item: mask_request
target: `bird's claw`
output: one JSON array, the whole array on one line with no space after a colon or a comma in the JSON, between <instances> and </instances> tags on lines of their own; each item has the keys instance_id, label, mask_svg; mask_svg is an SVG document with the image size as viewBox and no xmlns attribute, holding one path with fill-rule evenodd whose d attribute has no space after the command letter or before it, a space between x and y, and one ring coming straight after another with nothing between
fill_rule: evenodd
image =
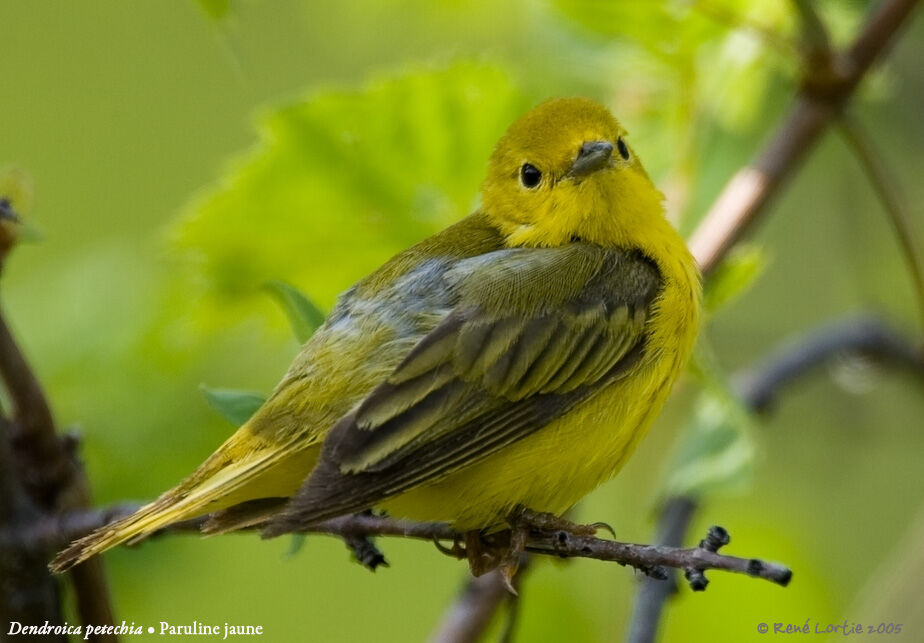
<instances>
[{"instance_id":1,"label":"bird's claw","mask_svg":"<svg viewBox=\"0 0 924 643\"><path fill-rule=\"evenodd\" d=\"M601 528L616 536L612 527L606 523L598 522L587 525L577 524L550 513L535 512L524 507L517 507L508 517L509 530L486 535L476 530L469 531L464 534L465 545L462 549L457 539L450 550L437 542L437 546L442 552L455 557L467 558L472 575L478 577L490 571L497 569L507 590L514 596L518 596L514 581L521 562L530 534L542 534L557 533L564 541L569 536L593 537Z\"/></svg>"},{"instance_id":2,"label":"bird's claw","mask_svg":"<svg viewBox=\"0 0 924 643\"><path fill-rule=\"evenodd\" d=\"M466 549L460 545L460 541L458 537L454 538L452 546L448 547L442 544L438 538L434 537L433 542L437 549L442 553L448 556L458 559L463 559L467 557L468 553Z\"/></svg>"},{"instance_id":3,"label":"bird's claw","mask_svg":"<svg viewBox=\"0 0 924 643\"><path fill-rule=\"evenodd\" d=\"M605 530L606 531L615 538L617 538L616 532L612 526L605 522L595 522L587 526L594 529L595 533L601 530Z\"/></svg>"}]
</instances>

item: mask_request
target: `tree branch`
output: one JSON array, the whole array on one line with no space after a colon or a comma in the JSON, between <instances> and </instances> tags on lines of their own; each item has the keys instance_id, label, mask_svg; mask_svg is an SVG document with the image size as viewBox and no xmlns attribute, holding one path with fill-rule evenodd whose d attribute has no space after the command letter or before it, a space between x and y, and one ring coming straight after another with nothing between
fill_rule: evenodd
<instances>
[{"instance_id":1,"label":"tree branch","mask_svg":"<svg viewBox=\"0 0 924 643\"><path fill-rule=\"evenodd\" d=\"M924 380L924 353L908 340L873 316L861 316L824 325L780 346L754 367L740 373L735 378L735 387L746 404L757 413L767 411L783 390L798 379L844 353L860 354L897 368L906 370Z\"/></svg>"},{"instance_id":2,"label":"tree branch","mask_svg":"<svg viewBox=\"0 0 924 643\"><path fill-rule=\"evenodd\" d=\"M704 546L685 549L667 546L632 544L572 534L561 530L531 530L526 542L526 552L563 558L583 558L615 562L651 574L663 575L662 566L700 571L717 570L737 572L783 585L787 585L792 571L779 564L721 554ZM138 506L121 505L112 508L71 512L48 515L20 529L0 531L0 540L8 542L14 540L46 548L63 545L136 510ZM354 536L396 536L431 541L459 542L465 536L454 531L445 523L419 523L366 514L357 514L334 519L301 529L299 533L328 535L343 538ZM197 532L205 521L204 517L174 524L156 533Z\"/></svg>"},{"instance_id":3,"label":"tree branch","mask_svg":"<svg viewBox=\"0 0 924 643\"><path fill-rule=\"evenodd\" d=\"M915 6L918 0L890 0L871 18L851 48L833 61L831 75L808 77L789 115L776 136L757 160L732 178L689 242L705 275L709 273L762 213L851 95L868 68L883 51ZM15 405L14 449L31 457L23 461L27 472L26 485L46 495L43 504L51 504L68 485L60 482L76 468L57 437L50 409L6 326L0 316L0 369ZM685 549L665 545L643 546L559 533L532 534L526 548L533 553L566 557L583 557L617 562L654 574L664 566L685 569L689 577L702 578L698 573L712 568L740 572L786 585L791 575L788 569L752 559L743 559L716 553L725 540L707 537L698 548ZM342 537L381 535L450 540L457 536L442 525L402 523L375 516L354 516L326 522L309 531ZM109 521L114 514L105 512L72 512L47 515L27 526L5 523L0 533L0 544L23 543L19 536L23 529L39 537L44 528L47 542L63 542ZM80 609L108 611L108 600L98 558L74 570L74 583L79 586L82 572L86 584L77 595L95 597ZM77 506L89 502L88 486L79 473L70 485ZM679 513L674 526L683 532L683 515ZM197 526L186 522L172 530ZM112 622L98 618L89 621L84 622Z\"/></svg>"},{"instance_id":4,"label":"tree branch","mask_svg":"<svg viewBox=\"0 0 924 643\"><path fill-rule=\"evenodd\" d=\"M7 461L0 461L7 475L16 477L22 498L17 502L22 506L28 505L34 514L88 506L90 502L89 485L74 456L74 441L58 437L50 407L39 383L18 346L0 309L0 375L7 390L13 407L12 420L6 423L0 436ZM113 624L113 618L102 560L93 560L74 568L69 574L75 590L78 613L84 623L98 625ZM45 586L55 587L55 611L59 609L56 582L43 565L35 568L29 582L18 582L8 595L0 596L5 605L14 604ZM0 267L16 241L16 231L11 225L18 220L7 199L0 199ZM31 560L24 551L19 552L6 547L2 556L14 566ZM49 615L35 613L29 622L61 622L60 613ZM118 640L114 635L98 635L90 640L113 642ZM19 524L24 516L20 514L4 520L2 524Z\"/></svg>"},{"instance_id":5,"label":"tree branch","mask_svg":"<svg viewBox=\"0 0 924 643\"><path fill-rule=\"evenodd\" d=\"M810 68L830 63L830 58L832 51L827 30L823 22L817 13L812 0L793 0L793 4L800 18L802 24L803 56Z\"/></svg>"},{"instance_id":6,"label":"tree branch","mask_svg":"<svg viewBox=\"0 0 924 643\"><path fill-rule=\"evenodd\" d=\"M16 542L3 538L0 531L0 626L14 621L25 623L62 622L57 582L47 572L47 550L27 551ZM9 420L0 414L0 529L18 530L30 524L39 514L28 498L18 478L8 437L10 426ZM66 643L68 637L49 635L48 640Z\"/></svg>"}]
</instances>

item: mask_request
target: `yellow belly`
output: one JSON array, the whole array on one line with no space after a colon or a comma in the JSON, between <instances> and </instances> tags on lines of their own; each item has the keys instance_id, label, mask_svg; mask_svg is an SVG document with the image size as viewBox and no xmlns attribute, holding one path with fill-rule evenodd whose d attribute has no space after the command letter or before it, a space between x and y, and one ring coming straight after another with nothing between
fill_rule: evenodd
<instances>
[{"instance_id":1,"label":"yellow belly","mask_svg":"<svg viewBox=\"0 0 924 643\"><path fill-rule=\"evenodd\" d=\"M504 449L431 485L414 489L383 503L382 507L392 516L418 520L451 522L457 530L482 529L502 523L514 507L521 505L535 511L561 514L601 483L616 474L645 434L669 392L674 369L650 365L647 369L613 385L580 407L519 442Z\"/></svg>"}]
</instances>

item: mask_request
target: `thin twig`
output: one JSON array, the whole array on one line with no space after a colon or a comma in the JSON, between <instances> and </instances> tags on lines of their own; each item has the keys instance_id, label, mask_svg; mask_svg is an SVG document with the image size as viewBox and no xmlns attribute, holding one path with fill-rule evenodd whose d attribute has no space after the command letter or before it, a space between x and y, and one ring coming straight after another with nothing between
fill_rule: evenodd
<instances>
[{"instance_id":1,"label":"thin twig","mask_svg":"<svg viewBox=\"0 0 924 643\"><path fill-rule=\"evenodd\" d=\"M917 299L921 322L924 323L924 262L915 243L907 205L898 186L893 178L894 174L889 171L882 156L877 149L858 121L845 112L838 121L838 129L849 146L855 154L888 216L910 274Z\"/></svg>"},{"instance_id":2,"label":"thin twig","mask_svg":"<svg viewBox=\"0 0 924 643\"><path fill-rule=\"evenodd\" d=\"M816 11L812 0L792 0L799 15L802 27L802 37L806 50L805 55L809 66L820 63L820 58L829 58L832 51L830 41L826 27Z\"/></svg>"}]
</instances>

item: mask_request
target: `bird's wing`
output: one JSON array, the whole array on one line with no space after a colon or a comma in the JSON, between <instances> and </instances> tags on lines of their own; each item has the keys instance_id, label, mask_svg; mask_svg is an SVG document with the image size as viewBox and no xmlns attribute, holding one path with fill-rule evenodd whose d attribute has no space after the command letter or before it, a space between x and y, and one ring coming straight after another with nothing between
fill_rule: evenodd
<instances>
[{"instance_id":1,"label":"bird's wing","mask_svg":"<svg viewBox=\"0 0 924 643\"><path fill-rule=\"evenodd\" d=\"M367 508L404 491L438 479L523 438L568 411L606 384L632 370L645 350L645 327L663 283L657 266L637 252L574 243L560 248L503 250L459 261L443 277L455 296L451 314L412 349L395 371L332 429L325 440L319 464L275 524L267 530L270 534Z\"/></svg>"}]
</instances>

